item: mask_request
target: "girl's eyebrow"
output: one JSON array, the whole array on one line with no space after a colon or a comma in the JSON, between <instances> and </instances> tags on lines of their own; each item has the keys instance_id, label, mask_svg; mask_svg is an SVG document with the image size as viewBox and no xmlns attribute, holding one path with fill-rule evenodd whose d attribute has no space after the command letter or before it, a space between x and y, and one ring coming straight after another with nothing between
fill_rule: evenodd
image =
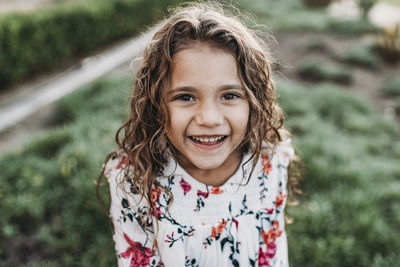
<instances>
[{"instance_id":1,"label":"girl's eyebrow","mask_svg":"<svg viewBox=\"0 0 400 267\"><path fill-rule=\"evenodd\" d=\"M180 92L195 92L199 90L195 87L187 86L181 86L183 87L178 87L174 88L168 92L168 95L175 94L173 93ZM228 85L225 85L221 86L216 90L221 91L223 91L233 89L241 90L245 91L245 90L242 85L236 84L232 84Z\"/></svg>"}]
</instances>

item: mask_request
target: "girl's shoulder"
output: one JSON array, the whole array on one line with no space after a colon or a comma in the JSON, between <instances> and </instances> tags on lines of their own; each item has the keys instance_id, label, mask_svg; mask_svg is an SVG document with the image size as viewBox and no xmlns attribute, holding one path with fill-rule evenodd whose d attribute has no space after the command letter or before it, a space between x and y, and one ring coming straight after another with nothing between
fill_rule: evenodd
<instances>
[{"instance_id":1,"label":"girl's shoulder","mask_svg":"<svg viewBox=\"0 0 400 267\"><path fill-rule=\"evenodd\" d=\"M120 150L111 154L110 154L109 158L104 167L104 175L106 178L109 185L110 194L112 199L117 203L121 204L122 208L131 208L138 205L142 206L146 206L146 203L139 193L138 187L135 187L130 177L133 170L132 166L129 163L129 159L127 155L123 150Z\"/></svg>"},{"instance_id":2,"label":"girl's shoulder","mask_svg":"<svg viewBox=\"0 0 400 267\"><path fill-rule=\"evenodd\" d=\"M122 150L117 151L110 154L108 159L104 166L104 175L109 179L117 173L118 173L129 168L128 164L129 162L127 154Z\"/></svg>"},{"instance_id":3,"label":"girl's shoulder","mask_svg":"<svg viewBox=\"0 0 400 267\"><path fill-rule=\"evenodd\" d=\"M295 151L293 147L291 138L287 138L283 140L276 144L264 143L263 144L261 152L261 157L264 158L271 158L276 157L279 163L284 163L284 165L288 165L291 161L295 159Z\"/></svg>"}]
</instances>

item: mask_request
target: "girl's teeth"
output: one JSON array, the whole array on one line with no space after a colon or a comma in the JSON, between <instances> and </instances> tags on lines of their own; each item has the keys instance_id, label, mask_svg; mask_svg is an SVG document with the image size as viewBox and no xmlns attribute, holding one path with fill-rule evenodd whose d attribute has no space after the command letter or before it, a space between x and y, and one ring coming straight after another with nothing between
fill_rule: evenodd
<instances>
[{"instance_id":1,"label":"girl's teeth","mask_svg":"<svg viewBox=\"0 0 400 267\"><path fill-rule=\"evenodd\" d=\"M213 138L201 138L193 137L194 140L201 142L211 142L220 141L223 137L222 135L221 137Z\"/></svg>"}]
</instances>

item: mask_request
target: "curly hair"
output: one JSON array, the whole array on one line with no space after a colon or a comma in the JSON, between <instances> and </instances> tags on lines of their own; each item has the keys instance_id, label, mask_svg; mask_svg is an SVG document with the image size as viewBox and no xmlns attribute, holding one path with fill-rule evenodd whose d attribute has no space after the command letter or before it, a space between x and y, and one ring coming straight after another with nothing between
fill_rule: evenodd
<instances>
[{"instance_id":1,"label":"curly hair","mask_svg":"<svg viewBox=\"0 0 400 267\"><path fill-rule=\"evenodd\" d=\"M145 49L142 64L137 73L131 103L131 109L129 117L116 133L116 140L120 150L124 151L128 157L132 172L124 179L129 179L142 197L149 203L150 214L155 211L151 199L151 193L154 187L160 187L172 197L170 192L157 183L156 177L162 175L163 167L167 162L168 156L173 150L166 135L170 122L165 98L170 80L172 59L175 54L184 49L200 43L229 52L237 61L239 76L243 83L247 94L250 110L250 115L246 134L241 144L244 150L251 148L253 158L259 158L263 142L274 145L290 135L283 127L284 116L276 100L275 86L272 78L271 64L272 60L263 37L257 32L248 28L242 24L237 16L227 16L225 11L219 6L197 3L176 9L171 17L164 22L151 41ZM252 161L254 169L256 161Z\"/></svg>"}]
</instances>

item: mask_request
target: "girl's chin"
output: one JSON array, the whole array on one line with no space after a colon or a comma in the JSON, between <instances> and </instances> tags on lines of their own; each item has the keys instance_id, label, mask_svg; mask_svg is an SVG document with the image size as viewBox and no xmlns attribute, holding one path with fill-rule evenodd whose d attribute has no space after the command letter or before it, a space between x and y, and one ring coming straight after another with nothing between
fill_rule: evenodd
<instances>
[{"instance_id":1,"label":"girl's chin","mask_svg":"<svg viewBox=\"0 0 400 267\"><path fill-rule=\"evenodd\" d=\"M187 159L181 163L184 163L182 164L181 164L183 168L186 168L194 170L200 170L209 171L217 169L223 165L223 162L220 157L215 159L214 161L212 157L206 160Z\"/></svg>"}]
</instances>

